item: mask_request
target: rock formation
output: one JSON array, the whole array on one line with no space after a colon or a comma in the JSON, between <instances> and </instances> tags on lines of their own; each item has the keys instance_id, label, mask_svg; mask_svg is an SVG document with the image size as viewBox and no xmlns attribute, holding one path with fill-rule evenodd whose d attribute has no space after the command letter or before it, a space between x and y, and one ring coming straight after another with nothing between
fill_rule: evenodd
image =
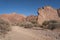
<instances>
[{"instance_id":1,"label":"rock formation","mask_svg":"<svg viewBox=\"0 0 60 40\"><path fill-rule=\"evenodd\" d=\"M46 6L42 8L39 8L38 11L38 23L41 24L46 20L58 20L59 18L58 14L56 9L55 9L50 6Z\"/></svg>"},{"instance_id":2,"label":"rock formation","mask_svg":"<svg viewBox=\"0 0 60 40\"><path fill-rule=\"evenodd\" d=\"M25 21L26 16L19 14L13 13L11 14L4 14L0 15L0 17L8 20L13 24L14 23L22 22Z\"/></svg>"},{"instance_id":3,"label":"rock formation","mask_svg":"<svg viewBox=\"0 0 60 40\"><path fill-rule=\"evenodd\" d=\"M28 17L27 15L26 20L31 22L32 21L37 21L37 16L31 15L29 16Z\"/></svg>"},{"instance_id":4,"label":"rock formation","mask_svg":"<svg viewBox=\"0 0 60 40\"><path fill-rule=\"evenodd\" d=\"M57 9L58 15L60 18L60 9Z\"/></svg>"},{"instance_id":5,"label":"rock formation","mask_svg":"<svg viewBox=\"0 0 60 40\"><path fill-rule=\"evenodd\" d=\"M38 16L31 15L26 17L26 16L19 14L14 13L10 14L4 14L0 15L0 17L5 18L3 19L7 19L11 22L14 23L26 21L31 21L29 22L33 21L37 21L37 23L41 24L45 21L52 20L59 20L60 18L59 19L60 15L60 9L55 9L50 6L44 6L46 7L39 8L38 11Z\"/></svg>"}]
</instances>

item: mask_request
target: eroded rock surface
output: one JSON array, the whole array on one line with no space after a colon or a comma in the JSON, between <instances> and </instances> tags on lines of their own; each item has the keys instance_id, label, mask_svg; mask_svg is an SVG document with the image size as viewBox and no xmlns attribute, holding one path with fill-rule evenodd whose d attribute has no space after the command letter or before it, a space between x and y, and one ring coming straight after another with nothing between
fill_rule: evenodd
<instances>
[{"instance_id":1,"label":"eroded rock surface","mask_svg":"<svg viewBox=\"0 0 60 40\"><path fill-rule=\"evenodd\" d=\"M19 22L24 22L26 17L26 16L20 14L14 13L10 13L12 14L4 14L0 15L1 18L8 20L13 24L15 24Z\"/></svg>"},{"instance_id":2,"label":"eroded rock surface","mask_svg":"<svg viewBox=\"0 0 60 40\"><path fill-rule=\"evenodd\" d=\"M58 20L59 18L57 10L53 8L50 6L46 6L42 8L39 8L38 11L38 23L41 24L46 20Z\"/></svg>"}]
</instances>

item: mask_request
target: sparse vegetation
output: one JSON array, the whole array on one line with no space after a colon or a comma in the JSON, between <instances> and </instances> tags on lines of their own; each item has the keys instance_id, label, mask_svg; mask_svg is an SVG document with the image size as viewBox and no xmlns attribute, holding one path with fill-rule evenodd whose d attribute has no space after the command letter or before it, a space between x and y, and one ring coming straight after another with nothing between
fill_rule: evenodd
<instances>
[{"instance_id":1,"label":"sparse vegetation","mask_svg":"<svg viewBox=\"0 0 60 40\"><path fill-rule=\"evenodd\" d=\"M19 23L18 26L26 28L38 27L40 27L40 25L35 22L31 22L27 21L25 22Z\"/></svg>"},{"instance_id":2,"label":"sparse vegetation","mask_svg":"<svg viewBox=\"0 0 60 40\"><path fill-rule=\"evenodd\" d=\"M9 30L10 31L11 30L10 25L8 21L1 18L0 19L0 36L3 35L7 34Z\"/></svg>"},{"instance_id":3,"label":"sparse vegetation","mask_svg":"<svg viewBox=\"0 0 60 40\"><path fill-rule=\"evenodd\" d=\"M37 24L37 22L38 21L34 20L29 21L34 24Z\"/></svg>"},{"instance_id":4,"label":"sparse vegetation","mask_svg":"<svg viewBox=\"0 0 60 40\"><path fill-rule=\"evenodd\" d=\"M30 22L23 22L18 25L21 27L28 28L32 28L33 26L34 25Z\"/></svg>"},{"instance_id":5,"label":"sparse vegetation","mask_svg":"<svg viewBox=\"0 0 60 40\"><path fill-rule=\"evenodd\" d=\"M24 28L31 28L35 25L31 24L27 23L27 25L26 23Z\"/></svg>"},{"instance_id":6,"label":"sparse vegetation","mask_svg":"<svg viewBox=\"0 0 60 40\"><path fill-rule=\"evenodd\" d=\"M58 27L59 27L59 25L60 23L54 20L49 20L51 21L45 21L42 23L43 27L44 28L53 30L54 29Z\"/></svg>"},{"instance_id":7,"label":"sparse vegetation","mask_svg":"<svg viewBox=\"0 0 60 40\"><path fill-rule=\"evenodd\" d=\"M17 26L24 27L24 28L28 28L39 27L46 29L48 29L52 30L56 28L59 28L60 26L60 22L59 22L55 20L44 21L41 26L40 24L39 24L35 21L33 20L31 21L19 22L15 25Z\"/></svg>"}]
</instances>

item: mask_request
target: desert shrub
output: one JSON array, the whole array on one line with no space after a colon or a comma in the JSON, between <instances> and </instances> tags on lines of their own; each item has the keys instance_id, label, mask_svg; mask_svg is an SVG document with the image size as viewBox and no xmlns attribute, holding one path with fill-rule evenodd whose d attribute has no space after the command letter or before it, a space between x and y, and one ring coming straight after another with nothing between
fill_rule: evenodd
<instances>
[{"instance_id":1,"label":"desert shrub","mask_svg":"<svg viewBox=\"0 0 60 40\"><path fill-rule=\"evenodd\" d=\"M56 28L58 22L54 20L49 20L51 21L45 21L42 23L43 27L43 28L50 29L52 30Z\"/></svg>"},{"instance_id":2,"label":"desert shrub","mask_svg":"<svg viewBox=\"0 0 60 40\"><path fill-rule=\"evenodd\" d=\"M16 26L24 27L25 26L25 22L19 22L19 24L18 22Z\"/></svg>"},{"instance_id":3,"label":"desert shrub","mask_svg":"<svg viewBox=\"0 0 60 40\"><path fill-rule=\"evenodd\" d=\"M34 25L30 22L22 22L21 24L20 22L18 26L26 28L32 28L33 26Z\"/></svg>"},{"instance_id":4,"label":"desert shrub","mask_svg":"<svg viewBox=\"0 0 60 40\"><path fill-rule=\"evenodd\" d=\"M23 28L31 28L35 25L31 24L25 24L25 27Z\"/></svg>"},{"instance_id":5,"label":"desert shrub","mask_svg":"<svg viewBox=\"0 0 60 40\"><path fill-rule=\"evenodd\" d=\"M33 23L28 21L20 23L19 22L18 26L26 28L38 27L39 27L41 26L37 23Z\"/></svg>"},{"instance_id":6,"label":"desert shrub","mask_svg":"<svg viewBox=\"0 0 60 40\"><path fill-rule=\"evenodd\" d=\"M41 24L45 26L51 23L57 23L57 21L53 20L49 20L51 21L45 21Z\"/></svg>"},{"instance_id":7,"label":"desert shrub","mask_svg":"<svg viewBox=\"0 0 60 40\"><path fill-rule=\"evenodd\" d=\"M0 35L4 35L8 33L8 31L10 31L11 30L10 25L10 23L8 21L1 18L0 19Z\"/></svg>"},{"instance_id":8,"label":"desert shrub","mask_svg":"<svg viewBox=\"0 0 60 40\"><path fill-rule=\"evenodd\" d=\"M41 25L37 23L38 24L33 24L35 28L36 27L41 27Z\"/></svg>"},{"instance_id":9,"label":"desert shrub","mask_svg":"<svg viewBox=\"0 0 60 40\"><path fill-rule=\"evenodd\" d=\"M34 26L35 27L41 27L41 25L37 23L37 20L32 20L31 22Z\"/></svg>"},{"instance_id":10,"label":"desert shrub","mask_svg":"<svg viewBox=\"0 0 60 40\"><path fill-rule=\"evenodd\" d=\"M48 25L49 23L49 21L45 21L41 24L44 26Z\"/></svg>"},{"instance_id":11,"label":"desert shrub","mask_svg":"<svg viewBox=\"0 0 60 40\"><path fill-rule=\"evenodd\" d=\"M48 25L47 29L51 29L51 30L55 29L56 25L53 23L52 23Z\"/></svg>"},{"instance_id":12,"label":"desert shrub","mask_svg":"<svg viewBox=\"0 0 60 40\"><path fill-rule=\"evenodd\" d=\"M33 24L37 24L37 22L38 21L34 20L29 21Z\"/></svg>"}]
</instances>

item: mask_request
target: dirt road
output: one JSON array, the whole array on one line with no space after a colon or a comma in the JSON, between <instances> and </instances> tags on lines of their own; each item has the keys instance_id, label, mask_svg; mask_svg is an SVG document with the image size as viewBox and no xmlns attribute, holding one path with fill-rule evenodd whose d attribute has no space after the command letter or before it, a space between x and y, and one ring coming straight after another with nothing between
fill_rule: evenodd
<instances>
[{"instance_id":1,"label":"dirt road","mask_svg":"<svg viewBox=\"0 0 60 40\"><path fill-rule=\"evenodd\" d=\"M27 29L16 26L13 26L12 29L12 31L8 33L4 39L2 40L58 40L60 39L56 39L55 36L57 36L57 37L59 36L52 34L53 35L48 34L48 36L46 31L38 30L39 31L35 30ZM51 36L51 37L50 38L50 36Z\"/></svg>"}]
</instances>

